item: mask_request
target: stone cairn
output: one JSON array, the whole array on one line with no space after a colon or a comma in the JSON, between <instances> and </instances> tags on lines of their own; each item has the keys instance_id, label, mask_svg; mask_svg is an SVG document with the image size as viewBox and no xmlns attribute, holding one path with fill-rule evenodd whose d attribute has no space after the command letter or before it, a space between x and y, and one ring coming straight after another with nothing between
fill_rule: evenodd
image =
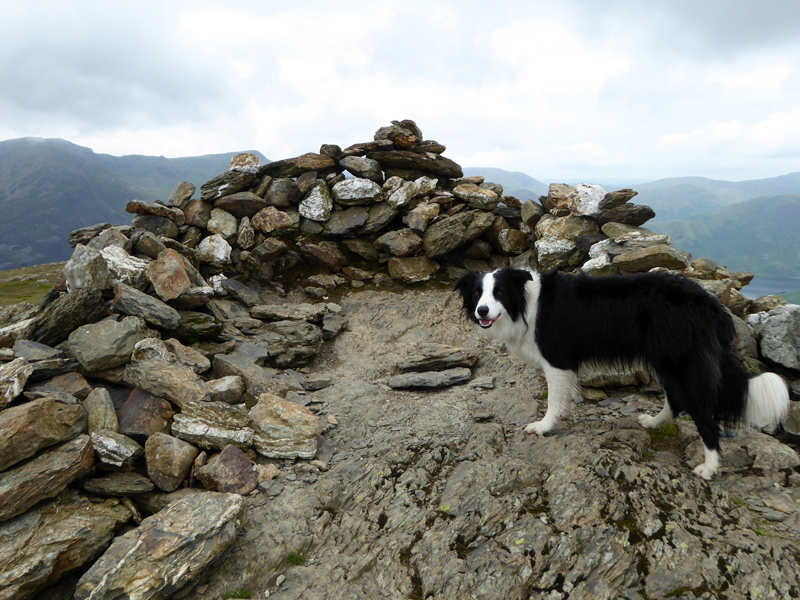
<instances>
[{"instance_id":1,"label":"stone cairn","mask_svg":"<svg viewBox=\"0 0 800 600\"><path fill-rule=\"evenodd\" d=\"M740 318L748 317L759 338L738 318L743 353L752 369L764 368L756 359L763 355L790 369L799 369L797 348L789 352L770 326L771 315L784 311L798 323L800 314L775 296L751 302L740 291L753 274L730 271L671 246L668 237L639 227L655 215L650 208L629 203L637 193L628 189L607 193L598 186L554 184L539 203L503 195L503 187L479 177L464 177L460 166L443 156L445 145L425 140L415 122L406 120L378 129L373 140L348 147L324 144L319 152L261 165L251 153L234 156L230 170L201 185L199 200L194 185L183 181L165 203L129 202L133 226L94 225L69 235L74 252L60 281L39 307L21 303L0 312L0 565L0 598L28 598L74 571L83 570L74 598L109 597L113 589L143 596L176 590L193 580L234 541L246 514L242 495L268 491L280 460L308 460L310 469L327 470L324 434L336 422L321 422L303 394L331 385L329 380L304 368L348 323L341 306L326 300L335 287L411 284L509 265L602 275L666 269L695 278ZM278 304L265 302L259 288L281 293L301 287L312 302ZM161 548L156 559L145 550L158 542ZM470 380L466 367L457 382ZM391 387L405 387L400 375Z\"/></svg>"}]
</instances>

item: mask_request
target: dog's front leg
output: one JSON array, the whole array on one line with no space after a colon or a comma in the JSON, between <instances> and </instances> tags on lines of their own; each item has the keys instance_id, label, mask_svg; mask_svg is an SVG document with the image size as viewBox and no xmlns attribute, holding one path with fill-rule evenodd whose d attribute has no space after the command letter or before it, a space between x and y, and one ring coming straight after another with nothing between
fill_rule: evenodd
<instances>
[{"instance_id":1,"label":"dog's front leg","mask_svg":"<svg viewBox=\"0 0 800 600\"><path fill-rule=\"evenodd\" d=\"M553 429L559 417L568 417L571 411L572 405L577 389L577 374L573 371L557 369L547 364L543 365L548 388L547 409L545 416L541 421L530 423L523 430L529 434L534 433L541 436Z\"/></svg>"}]
</instances>

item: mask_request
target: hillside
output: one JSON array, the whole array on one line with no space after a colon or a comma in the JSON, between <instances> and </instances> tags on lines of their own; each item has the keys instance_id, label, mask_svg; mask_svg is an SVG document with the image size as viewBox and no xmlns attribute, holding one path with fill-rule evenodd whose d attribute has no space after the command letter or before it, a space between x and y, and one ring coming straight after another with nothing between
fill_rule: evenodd
<instances>
[{"instance_id":1,"label":"hillside","mask_svg":"<svg viewBox=\"0 0 800 600\"><path fill-rule=\"evenodd\" d=\"M653 222L663 222L684 219L696 215L758 197L792 194L800 194L800 171L773 178L736 182L695 177L668 178L633 186L639 193L635 203L651 206L657 214Z\"/></svg>"},{"instance_id":2,"label":"hillside","mask_svg":"<svg viewBox=\"0 0 800 600\"><path fill-rule=\"evenodd\" d=\"M502 185L504 189L504 194L514 196L523 201L530 199L537 200L540 195L547 195L549 186L523 173L506 171L498 168L475 167L469 168L463 168L464 175L468 177L478 175L485 176L486 180Z\"/></svg>"},{"instance_id":3,"label":"hillside","mask_svg":"<svg viewBox=\"0 0 800 600\"><path fill-rule=\"evenodd\" d=\"M70 231L96 223L129 224L131 216L123 209L130 199L166 200L173 189L184 179L198 185L228 169L231 155L235 152L196 157L168 159L163 157L133 156L118 157L95 153L90 149L58 139L24 138L0 142L0 270L4 270L68 259L71 252L66 240Z\"/></svg>"},{"instance_id":4,"label":"hillside","mask_svg":"<svg viewBox=\"0 0 800 600\"><path fill-rule=\"evenodd\" d=\"M800 194L756 198L677 221L648 223L649 229L670 235L672 244L691 253L696 257L708 257L734 270L746 270L765 277L800 277L800 237L797 232L800 221Z\"/></svg>"}]
</instances>

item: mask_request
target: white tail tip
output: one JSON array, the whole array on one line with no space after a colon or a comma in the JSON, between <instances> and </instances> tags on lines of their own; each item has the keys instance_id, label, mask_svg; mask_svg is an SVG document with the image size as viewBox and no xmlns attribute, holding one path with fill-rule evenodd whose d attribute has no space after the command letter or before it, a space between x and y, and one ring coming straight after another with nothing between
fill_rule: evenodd
<instances>
[{"instance_id":1,"label":"white tail tip","mask_svg":"<svg viewBox=\"0 0 800 600\"><path fill-rule=\"evenodd\" d=\"M747 404L745 418L748 423L756 428L775 428L785 420L790 405L789 390L783 379L775 373L765 373L749 380Z\"/></svg>"}]
</instances>

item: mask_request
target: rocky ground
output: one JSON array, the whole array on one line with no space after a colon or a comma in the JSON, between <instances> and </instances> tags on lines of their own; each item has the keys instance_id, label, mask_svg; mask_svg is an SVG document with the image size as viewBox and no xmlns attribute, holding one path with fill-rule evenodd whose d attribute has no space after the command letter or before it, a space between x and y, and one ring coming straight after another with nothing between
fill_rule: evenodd
<instances>
[{"instance_id":1,"label":"rocky ground","mask_svg":"<svg viewBox=\"0 0 800 600\"><path fill-rule=\"evenodd\" d=\"M541 439L524 434L521 427L544 410L546 391L540 372L509 357L498 345L481 340L466 326L452 293L421 290L400 294L366 291L350 294L341 301L350 317L350 328L335 340L314 368L335 380L333 386L307 395L308 405L332 426L325 432L327 472L303 463L281 465L281 476L249 498L244 530L228 556L188 596L213 599L236 590L249 590L254 596L285 599L346 598L787 598L800 596L797 565L800 560L800 461L794 449L752 429L723 442L723 471L712 483L696 479L690 469L701 457L700 441L690 420L652 433L638 426L635 416L660 409L659 392L628 388L589 391L596 400L585 400L553 435ZM401 365L433 343L478 350L473 382L437 391L397 391L386 385Z\"/></svg>"},{"instance_id":2,"label":"rocky ground","mask_svg":"<svg viewBox=\"0 0 800 600\"><path fill-rule=\"evenodd\" d=\"M505 266L601 275L670 270L694 279L731 311L738 332L737 351L750 371L784 373L800 395L800 307L771 296L749 301L740 291L753 278L674 248L667 237L640 227L654 211L630 202L637 192L552 183L547 196L522 203L482 177L465 177L438 142L425 140L414 121L397 121L377 131L373 140L347 147L325 144L316 152L259 166L255 155L234 155L230 169L200 187L183 181L166 203L128 202L132 226L97 224L71 233L74 254L40 304L22 301L0 308L0 600L69 600L264 597L289 598L775 598L798 597L800 458L800 403L794 402L779 438L745 428L723 442L723 469L711 483L695 479L690 469L701 461L702 446L691 421L682 420L654 432L640 428L636 416L659 411L664 401L644 370L581 371L584 399L571 418L546 438L526 437L521 428L545 411L547 391L540 372L507 356L502 346L480 339L467 323L450 288L460 274Z\"/></svg>"}]
</instances>

